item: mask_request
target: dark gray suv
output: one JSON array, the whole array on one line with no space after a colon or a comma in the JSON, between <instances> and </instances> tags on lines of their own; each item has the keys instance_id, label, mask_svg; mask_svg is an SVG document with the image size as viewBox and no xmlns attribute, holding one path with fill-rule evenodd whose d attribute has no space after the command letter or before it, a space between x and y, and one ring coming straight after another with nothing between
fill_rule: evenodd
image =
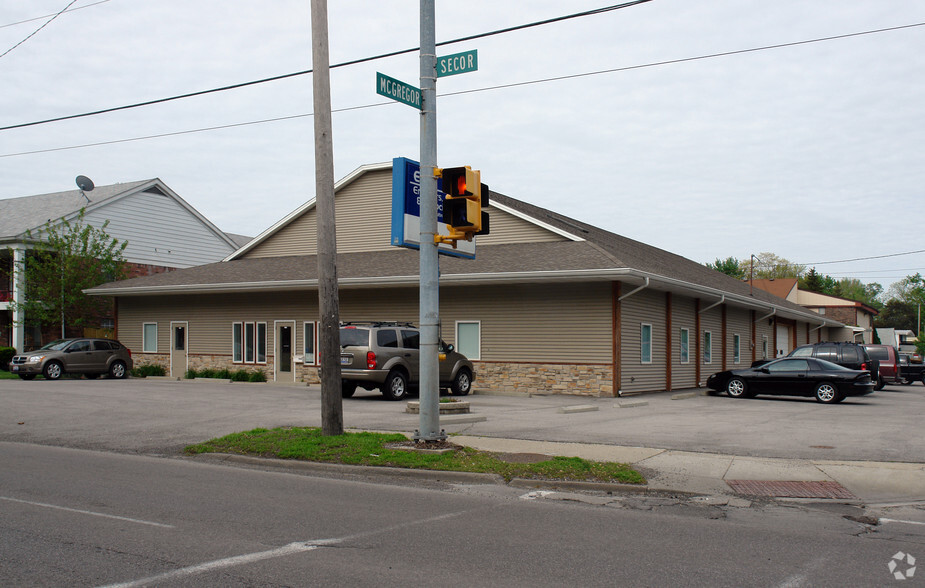
<instances>
[{"instance_id":1,"label":"dark gray suv","mask_svg":"<svg viewBox=\"0 0 925 588\"><path fill-rule=\"evenodd\" d=\"M346 398L351 397L358 387L370 390L378 388L387 399L401 400L409 394L411 388L416 388L419 383L419 352L420 332L412 323L384 322L351 322L342 324L340 328L342 396ZM469 393L475 377L474 365L464 356L454 350L453 346L440 341L439 351L442 358L439 363L439 378L441 388L449 388L453 395L463 396Z\"/></svg>"}]
</instances>

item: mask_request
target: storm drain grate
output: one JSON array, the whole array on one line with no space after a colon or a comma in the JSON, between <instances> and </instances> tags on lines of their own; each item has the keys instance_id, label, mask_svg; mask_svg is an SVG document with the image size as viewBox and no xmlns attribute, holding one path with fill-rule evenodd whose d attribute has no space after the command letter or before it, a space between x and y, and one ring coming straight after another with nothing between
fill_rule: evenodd
<instances>
[{"instance_id":1,"label":"storm drain grate","mask_svg":"<svg viewBox=\"0 0 925 588\"><path fill-rule=\"evenodd\" d=\"M829 481L777 481L755 480L727 480L727 484L738 494L758 496L786 497L791 498L820 498L843 499L858 499L851 492L837 482Z\"/></svg>"}]
</instances>

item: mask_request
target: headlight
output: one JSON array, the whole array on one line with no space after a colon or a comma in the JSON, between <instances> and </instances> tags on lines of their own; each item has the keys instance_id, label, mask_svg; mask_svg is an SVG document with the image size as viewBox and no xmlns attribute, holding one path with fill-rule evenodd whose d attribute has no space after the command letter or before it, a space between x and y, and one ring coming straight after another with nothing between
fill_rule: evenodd
<instances>
[{"instance_id":1,"label":"headlight","mask_svg":"<svg viewBox=\"0 0 925 588\"><path fill-rule=\"evenodd\" d=\"M45 355L40 355L38 356L32 356L28 359L28 363L40 363L45 357Z\"/></svg>"}]
</instances>

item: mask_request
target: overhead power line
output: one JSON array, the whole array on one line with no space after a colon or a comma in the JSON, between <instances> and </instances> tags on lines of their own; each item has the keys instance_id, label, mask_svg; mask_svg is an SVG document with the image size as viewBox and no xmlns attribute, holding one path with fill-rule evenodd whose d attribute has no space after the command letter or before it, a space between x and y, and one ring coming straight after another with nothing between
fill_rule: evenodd
<instances>
[{"instance_id":1,"label":"overhead power line","mask_svg":"<svg viewBox=\"0 0 925 588\"><path fill-rule=\"evenodd\" d=\"M198 96L241 88L300 76L312 73L311 69L204 90L193 92L126 105L77 114L0 127L0 131L39 125L147 106ZM507 33L576 18L600 14L652 1L653 0L635 0L623 3L520 25L437 43L436 46L444 46ZM330 69L339 68L419 51L419 47L416 47L330 65Z\"/></svg>"},{"instance_id":2,"label":"overhead power line","mask_svg":"<svg viewBox=\"0 0 925 588\"><path fill-rule=\"evenodd\" d=\"M15 49L27 41L68 9L72 5L78 0L72 0L62 10L55 14L33 32L0 55L0 58L2 58Z\"/></svg>"},{"instance_id":3,"label":"overhead power line","mask_svg":"<svg viewBox=\"0 0 925 588\"><path fill-rule=\"evenodd\" d=\"M812 266L830 264L853 262L858 261L862 261L895 257L924 253L925 253L925 250L917 250L908 252L881 255L840 260L816 262L801 264L799 265Z\"/></svg>"},{"instance_id":4,"label":"overhead power line","mask_svg":"<svg viewBox=\"0 0 925 588\"><path fill-rule=\"evenodd\" d=\"M847 38L870 34L887 32L915 27L925 26L925 22L846 34L836 36L716 53L697 56L608 69L533 80L439 94L438 97L447 97L481 92L571 79L688 62L788 47ZM0 154L0 158L37 154L158 138L274 122L312 116L312 112L294 115L191 129L166 133L92 143L28 151L12 153ZM337 113L370 108L397 105L395 101L383 101L358 106L335 109L331 111ZM840 262L816 262L817 265ZM2 127L1 131L17 127ZM815 265L809 263L801 265Z\"/></svg>"},{"instance_id":5,"label":"overhead power line","mask_svg":"<svg viewBox=\"0 0 925 588\"><path fill-rule=\"evenodd\" d=\"M46 18L58 16L51 13L51 15L45 15L11 23L0 25L0 28L5 28L39 20ZM66 9L61 13L66 13L73 12L94 6L111 1L112 0L97 0L99 1L71 9Z\"/></svg>"}]
</instances>

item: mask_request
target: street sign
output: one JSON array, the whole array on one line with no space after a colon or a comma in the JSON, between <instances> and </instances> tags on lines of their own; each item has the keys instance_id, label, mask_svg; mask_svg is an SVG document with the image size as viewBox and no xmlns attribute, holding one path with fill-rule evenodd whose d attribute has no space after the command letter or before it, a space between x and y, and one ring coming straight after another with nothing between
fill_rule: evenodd
<instances>
[{"instance_id":1,"label":"street sign","mask_svg":"<svg viewBox=\"0 0 925 588\"><path fill-rule=\"evenodd\" d=\"M376 93L421 110L421 90L411 85L377 72L376 87Z\"/></svg>"},{"instance_id":2,"label":"street sign","mask_svg":"<svg viewBox=\"0 0 925 588\"><path fill-rule=\"evenodd\" d=\"M476 71L478 67L477 50L473 50L437 58L437 77L443 77Z\"/></svg>"},{"instance_id":3,"label":"street sign","mask_svg":"<svg viewBox=\"0 0 925 588\"><path fill-rule=\"evenodd\" d=\"M418 162L405 158L393 158L392 212L391 243L394 246L416 249L420 248L420 200L421 196L420 185L420 166ZM475 259L475 239L471 241L457 241L457 248L443 242L438 245L438 254ZM437 233L446 236L450 231L443 218L443 208L445 195L441 187L442 181L438 178Z\"/></svg>"}]
</instances>

